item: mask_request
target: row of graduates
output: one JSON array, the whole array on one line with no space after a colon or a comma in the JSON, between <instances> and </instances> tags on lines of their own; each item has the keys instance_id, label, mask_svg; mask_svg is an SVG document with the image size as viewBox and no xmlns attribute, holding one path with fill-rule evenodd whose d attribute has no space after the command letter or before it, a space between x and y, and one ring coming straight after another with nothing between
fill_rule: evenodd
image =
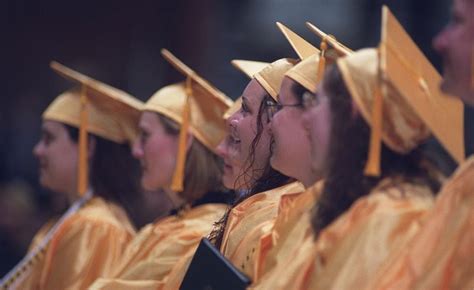
<instances>
[{"instance_id":1,"label":"row of graduates","mask_svg":"<svg viewBox=\"0 0 474 290\"><path fill-rule=\"evenodd\" d=\"M440 92L441 78L389 10L386 6L382 11L381 41L378 47L353 51L314 26L308 26L322 38L320 50L283 25L277 24L300 59L283 58L271 63L237 60L231 63L251 79L235 103L169 52L162 49L163 57L185 76L185 81L163 87L144 103L123 92L56 63L52 63L52 69L79 86L58 96L43 113L43 136L34 151L42 164L40 178L43 185L54 184L54 169L67 170L56 166L71 152L77 171L71 170L72 187L81 194L58 222L46 225L37 235L25 260L1 285L8 289L178 289L200 240L207 236L233 264L252 279L251 289L470 289L474 287L474 207L473 160L464 160L462 101ZM124 169L119 164L132 155L140 160L142 167L141 185L148 190L164 189L176 207L170 215L135 231L117 194L124 189L107 185L99 177L106 171ZM433 135L460 166L451 178L446 177L423 155L422 144ZM109 155L119 149L121 156L99 158L98 154ZM235 192L235 197L222 189L222 184Z\"/></svg>"}]
</instances>

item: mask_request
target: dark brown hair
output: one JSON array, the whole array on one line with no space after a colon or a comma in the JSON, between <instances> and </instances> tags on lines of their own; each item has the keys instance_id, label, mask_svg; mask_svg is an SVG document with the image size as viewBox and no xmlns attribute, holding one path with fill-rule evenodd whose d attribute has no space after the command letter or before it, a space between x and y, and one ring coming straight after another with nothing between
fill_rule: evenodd
<instances>
[{"instance_id":1,"label":"dark brown hair","mask_svg":"<svg viewBox=\"0 0 474 290\"><path fill-rule=\"evenodd\" d=\"M132 156L129 144L120 144L108 140L90 133L88 138L94 138L95 142L95 149L89 168L90 184L94 190L94 194L107 200L115 202L123 206L129 214L133 216L133 205L141 198L142 192L140 184L140 169L139 162ZM79 129L65 124L69 136L73 141L78 143Z\"/></svg>"},{"instance_id":2,"label":"dark brown hair","mask_svg":"<svg viewBox=\"0 0 474 290\"><path fill-rule=\"evenodd\" d=\"M419 147L406 155L397 154L382 143L381 164L381 177L369 177L364 175L364 168L367 158L370 133L370 128L360 114L353 112L351 97L345 85L337 66L333 65L326 70L323 86L329 97L331 115L330 120L331 130L328 159L326 163L328 167L323 190L319 201L313 209L312 225L316 235L343 213L359 198L366 195L383 179L387 177L393 177L396 182L409 182L428 186L436 193L440 185L435 177L437 173L423 156Z\"/></svg>"}]
</instances>

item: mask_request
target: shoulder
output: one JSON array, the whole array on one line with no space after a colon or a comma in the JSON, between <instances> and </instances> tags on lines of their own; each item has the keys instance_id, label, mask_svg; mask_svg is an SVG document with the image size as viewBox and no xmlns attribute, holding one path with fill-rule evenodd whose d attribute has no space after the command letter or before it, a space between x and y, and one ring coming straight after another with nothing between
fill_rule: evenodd
<instances>
[{"instance_id":1,"label":"shoulder","mask_svg":"<svg viewBox=\"0 0 474 290\"><path fill-rule=\"evenodd\" d=\"M105 200L99 197L94 197L68 219L68 224L71 226L78 226L83 228L90 227L105 227L113 229L126 231L132 234L135 230L124 209L120 206L114 203Z\"/></svg>"}]
</instances>

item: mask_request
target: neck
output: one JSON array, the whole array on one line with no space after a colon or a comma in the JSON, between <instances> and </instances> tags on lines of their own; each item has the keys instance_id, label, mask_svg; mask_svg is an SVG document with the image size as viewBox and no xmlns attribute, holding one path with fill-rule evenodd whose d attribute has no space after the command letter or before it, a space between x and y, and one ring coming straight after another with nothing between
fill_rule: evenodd
<instances>
[{"instance_id":1,"label":"neck","mask_svg":"<svg viewBox=\"0 0 474 290\"><path fill-rule=\"evenodd\" d=\"M174 209L176 209L182 207L186 202L186 200L181 197L180 197L178 193L171 190L171 189L168 188L164 190L167 195L169 198L172 204Z\"/></svg>"},{"instance_id":2,"label":"neck","mask_svg":"<svg viewBox=\"0 0 474 290\"><path fill-rule=\"evenodd\" d=\"M70 190L66 192L68 203L71 204L73 203L81 197L81 196L77 190L77 186L75 186L70 189ZM89 186L87 190L84 194L84 195L87 194L88 191L91 191L91 187Z\"/></svg>"}]
</instances>

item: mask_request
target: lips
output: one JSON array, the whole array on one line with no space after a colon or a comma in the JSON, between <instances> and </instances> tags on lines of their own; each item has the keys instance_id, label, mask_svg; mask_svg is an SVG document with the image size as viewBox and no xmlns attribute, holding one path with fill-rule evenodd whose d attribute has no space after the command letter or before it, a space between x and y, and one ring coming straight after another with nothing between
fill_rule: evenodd
<instances>
[{"instance_id":1,"label":"lips","mask_svg":"<svg viewBox=\"0 0 474 290\"><path fill-rule=\"evenodd\" d=\"M232 169L232 165L229 164L224 162L224 170L227 171L231 171Z\"/></svg>"},{"instance_id":2,"label":"lips","mask_svg":"<svg viewBox=\"0 0 474 290\"><path fill-rule=\"evenodd\" d=\"M46 169L47 165L48 164L44 161L40 160L39 163L39 169L42 170Z\"/></svg>"}]
</instances>

